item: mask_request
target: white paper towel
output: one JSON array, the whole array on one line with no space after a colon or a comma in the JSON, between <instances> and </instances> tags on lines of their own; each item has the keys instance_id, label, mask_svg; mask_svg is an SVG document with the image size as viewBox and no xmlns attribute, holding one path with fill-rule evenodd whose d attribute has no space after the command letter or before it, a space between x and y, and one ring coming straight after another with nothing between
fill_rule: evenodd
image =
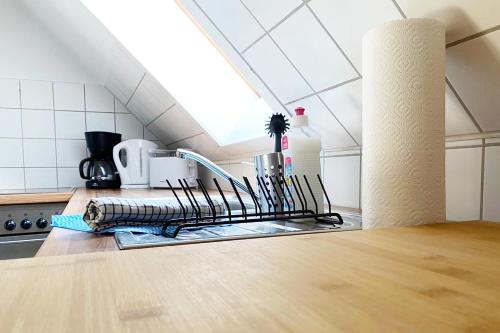
<instances>
[{"instance_id":1,"label":"white paper towel","mask_svg":"<svg viewBox=\"0 0 500 333\"><path fill-rule=\"evenodd\" d=\"M363 227L369 228L410 225L443 222L445 218L445 141L444 83L445 37L444 27L433 19L407 19L387 22L366 34L363 40L363 138L362 193Z\"/></svg>"}]
</instances>

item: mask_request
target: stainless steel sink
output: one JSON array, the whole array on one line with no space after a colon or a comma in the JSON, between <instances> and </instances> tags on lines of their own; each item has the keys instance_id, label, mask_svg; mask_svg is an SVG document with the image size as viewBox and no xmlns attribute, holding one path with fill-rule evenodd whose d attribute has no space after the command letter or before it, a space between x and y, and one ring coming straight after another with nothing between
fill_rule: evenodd
<instances>
[{"instance_id":1,"label":"stainless steel sink","mask_svg":"<svg viewBox=\"0 0 500 333\"><path fill-rule=\"evenodd\" d=\"M313 221L309 222L278 221L268 222L259 222L232 224L213 226L206 226L201 228L194 226L191 228L183 229L176 238L166 237L158 235L134 233L130 232L115 232L115 239L119 248L123 250L128 249L151 247L180 245L187 244L255 238L283 236L312 233L347 231L357 230L361 229L361 217L357 215L342 214L345 224L334 226L330 224L318 223Z\"/></svg>"}]
</instances>

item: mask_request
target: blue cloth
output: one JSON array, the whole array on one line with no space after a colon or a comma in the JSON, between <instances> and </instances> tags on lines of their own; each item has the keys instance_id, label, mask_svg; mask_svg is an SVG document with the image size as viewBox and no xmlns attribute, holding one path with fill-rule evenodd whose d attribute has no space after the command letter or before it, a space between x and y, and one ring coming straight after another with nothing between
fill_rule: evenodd
<instances>
[{"instance_id":1,"label":"blue cloth","mask_svg":"<svg viewBox=\"0 0 500 333\"><path fill-rule=\"evenodd\" d=\"M84 221L82 215L53 215L51 225L55 227L63 228L78 231L100 234L120 232L126 232L143 233L159 235L161 234L162 227L156 226L117 226L106 229L99 232L94 232Z\"/></svg>"}]
</instances>

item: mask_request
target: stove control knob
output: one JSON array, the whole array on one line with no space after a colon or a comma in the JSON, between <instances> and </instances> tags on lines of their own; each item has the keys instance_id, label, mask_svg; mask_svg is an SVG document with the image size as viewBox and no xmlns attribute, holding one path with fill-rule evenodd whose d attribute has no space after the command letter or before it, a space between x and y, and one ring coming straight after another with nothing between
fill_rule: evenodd
<instances>
[{"instance_id":1,"label":"stove control knob","mask_svg":"<svg viewBox=\"0 0 500 333\"><path fill-rule=\"evenodd\" d=\"M44 218L39 218L36 222L37 227L42 229L47 227L48 225L48 221Z\"/></svg>"},{"instance_id":2,"label":"stove control knob","mask_svg":"<svg viewBox=\"0 0 500 333\"><path fill-rule=\"evenodd\" d=\"M23 219L20 223L21 228L27 230L31 228L32 226L32 222L28 219Z\"/></svg>"},{"instance_id":3,"label":"stove control knob","mask_svg":"<svg viewBox=\"0 0 500 333\"><path fill-rule=\"evenodd\" d=\"M13 231L16 227L16 222L14 220L10 219L6 220L4 224L4 228L9 231Z\"/></svg>"}]
</instances>

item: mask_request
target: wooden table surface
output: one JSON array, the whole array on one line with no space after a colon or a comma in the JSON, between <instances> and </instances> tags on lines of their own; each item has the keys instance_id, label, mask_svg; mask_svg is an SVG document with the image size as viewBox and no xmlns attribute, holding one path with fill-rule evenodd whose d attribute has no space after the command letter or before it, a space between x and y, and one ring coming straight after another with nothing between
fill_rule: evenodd
<instances>
[{"instance_id":1,"label":"wooden table surface","mask_svg":"<svg viewBox=\"0 0 500 333\"><path fill-rule=\"evenodd\" d=\"M468 222L362 231L329 233L232 241L126 251L117 251L13 260L0 262L0 290L2 309L0 313L0 332L244 332L488 332L500 332L500 223Z\"/></svg>"},{"instance_id":2,"label":"wooden table surface","mask_svg":"<svg viewBox=\"0 0 500 333\"><path fill-rule=\"evenodd\" d=\"M54 228L49 235L37 253L37 257L70 254L74 254L118 250L114 237L109 235L99 236L88 233L58 228ZM82 188L77 188L63 213L64 215L75 214L83 214L86 206L91 198L102 197L123 197L136 198L141 197L145 198L150 197L172 197L172 191L164 189L123 189L93 190Z\"/></svg>"}]
</instances>

